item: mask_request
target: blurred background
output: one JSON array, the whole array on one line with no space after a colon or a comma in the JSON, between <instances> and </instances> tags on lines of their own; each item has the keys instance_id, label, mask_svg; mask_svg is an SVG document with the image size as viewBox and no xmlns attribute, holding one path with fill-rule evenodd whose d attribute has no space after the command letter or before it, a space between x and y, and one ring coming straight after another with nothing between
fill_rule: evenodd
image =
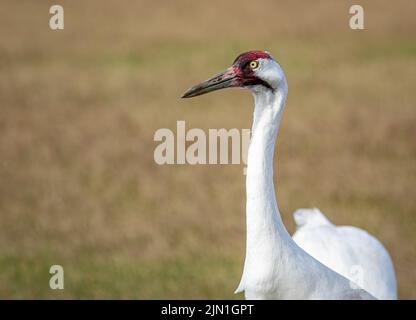
<instances>
[{"instance_id":1,"label":"blurred background","mask_svg":"<svg viewBox=\"0 0 416 320\"><path fill-rule=\"evenodd\" d=\"M180 96L189 86L222 70L241 52L253 49L269 49L285 69L289 84L289 95L279 135L275 164L277 195L284 222L290 232L295 231L291 212L300 207L319 207L335 224L359 226L377 236L390 252L397 272L400 299L416 298L416 125L416 37L415 1L176 1L5 1L0 6L0 298L193 298L244 298L233 293L240 280L245 254L245 178L242 165L157 165L153 159L155 130L167 127L176 132L176 120L185 120L187 128L251 128L252 100L248 91L226 90L192 100L181 100ZM60 3L65 9L65 30L53 31L49 29L49 6ZM354 31L349 28L349 7L360 3L365 9L365 31ZM55 264L63 265L65 272L65 290L49 289L49 267Z\"/></svg>"}]
</instances>

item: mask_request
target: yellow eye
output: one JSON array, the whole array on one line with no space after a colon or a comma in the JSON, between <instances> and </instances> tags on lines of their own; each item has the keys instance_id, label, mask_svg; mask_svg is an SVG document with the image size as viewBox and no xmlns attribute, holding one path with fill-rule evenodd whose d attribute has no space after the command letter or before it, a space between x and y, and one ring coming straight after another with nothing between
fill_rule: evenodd
<instances>
[{"instance_id":1,"label":"yellow eye","mask_svg":"<svg viewBox=\"0 0 416 320\"><path fill-rule=\"evenodd\" d=\"M257 60L252 60L254 61L251 61L249 65L252 70L253 68L253 70L257 68L258 68L259 64Z\"/></svg>"}]
</instances>

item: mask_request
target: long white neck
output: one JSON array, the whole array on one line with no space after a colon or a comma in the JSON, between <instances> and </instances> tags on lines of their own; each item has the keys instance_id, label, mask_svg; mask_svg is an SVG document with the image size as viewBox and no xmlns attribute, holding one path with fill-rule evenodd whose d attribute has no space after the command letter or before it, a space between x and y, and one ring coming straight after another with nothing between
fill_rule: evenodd
<instances>
[{"instance_id":1,"label":"long white neck","mask_svg":"<svg viewBox=\"0 0 416 320\"><path fill-rule=\"evenodd\" d=\"M273 265L277 268L282 256L288 255L293 245L293 241L284 226L277 206L273 178L273 161L276 137L284 107L287 93L287 86L283 86L275 91L260 87L258 90L252 90L255 102L251 141L248 152L246 184L246 195L247 199L246 208L247 237L246 250L246 256L243 276L237 292L246 289L246 279L255 277L259 282L267 282L273 267L270 263L278 263Z\"/></svg>"},{"instance_id":2,"label":"long white neck","mask_svg":"<svg viewBox=\"0 0 416 320\"><path fill-rule=\"evenodd\" d=\"M236 292L245 291L247 298L272 298L307 299L312 298L335 299L357 294L358 292L351 293L348 280L321 264L296 245L283 224L277 205L273 180L273 162L275 142L287 94L287 87L285 79L275 91L260 87L252 90L255 102L252 136L248 154L246 184L246 220L247 224L246 255L243 275L239 286Z\"/></svg>"},{"instance_id":3,"label":"long white neck","mask_svg":"<svg viewBox=\"0 0 416 320\"><path fill-rule=\"evenodd\" d=\"M284 226L277 205L273 180L273 162L275 146L275 142L286 98L287 92L286 86L282 86L279 90L273 91L266 89L253 92L255 103L251 142L248 153L246 184L246 190L247 202L246 206L247 224L247 256L251 258L254 254L258 260L261 254L266 258L270 258L270 250L273 252L280 252L291 238ZM257 250L260 245L262 250Z\"/></svg>"}]
</instances>

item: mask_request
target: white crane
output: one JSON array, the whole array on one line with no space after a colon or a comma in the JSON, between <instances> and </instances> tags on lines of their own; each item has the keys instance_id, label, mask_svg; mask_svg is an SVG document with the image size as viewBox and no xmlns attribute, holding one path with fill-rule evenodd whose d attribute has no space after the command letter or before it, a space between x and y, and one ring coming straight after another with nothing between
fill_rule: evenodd
<instances>
[{"instance_id":1,"label":"white crane","mask_svg":"<svg viewBox=\"0 0 416 320\"><path fill-rule=\"evenodd\" d=\"M250 89L254 97L254 115L251 141L248 152L246 183L246 221L247 225L246 254L243 275L236 293L244 291L247 299L397 299L395 274L390 257L380 242L363 230L352 227L337 227L329 222L318 209L305 209L297 210L294 215L298 230L292 238L283 224L276 201L273 180L273 162L275 142L288 90L287 82L283 70L270 53L261 51L251 51L239 55L228 69L206 81L192 87L184 94L183 98L193 97L223 88L238 87Z\"/></svg>"}]
</instances>

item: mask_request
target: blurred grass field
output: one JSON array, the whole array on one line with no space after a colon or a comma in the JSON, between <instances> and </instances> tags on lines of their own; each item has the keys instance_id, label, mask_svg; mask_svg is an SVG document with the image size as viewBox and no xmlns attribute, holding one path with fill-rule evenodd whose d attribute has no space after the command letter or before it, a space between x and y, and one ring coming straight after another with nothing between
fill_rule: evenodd
<instances>
[{"instance_id":1,"label":"blurred grass field","mask_svg":"<svg viewBox=\"0 0 416 320\"><path fill-rule=\"evenodd\" d=\"M319 207L334 223L359 226L376 235L390 251L397 272L400 299L416 299L416 105L416 34L416 1L359 1L365 8L365 31L351 31L348 26L350 1L174 1L168 2L128 1L58 1L65 8L65 31L49 30L49 8L55 1L7 1L2 2L0 10L0 298L136 298L140 299L155 298L243 298L233 294L242 273L245 245L245 203L243 165L157 166L153 160L154 132L160 128L176 129L176 120L186 120L187 128L251 128L252 101L249 93L241 90L229 90L186 101L178 99L185 89L227 67L240 52L253 49L269 49L285 69L289 83L289 96L279 135L275 164L277 195L284 221L290 232L295 231L291 213L298 207ZM49 266L61 264L65 271L65 290L50 290L49 285Z\"/></svg>"}]
</instances>

